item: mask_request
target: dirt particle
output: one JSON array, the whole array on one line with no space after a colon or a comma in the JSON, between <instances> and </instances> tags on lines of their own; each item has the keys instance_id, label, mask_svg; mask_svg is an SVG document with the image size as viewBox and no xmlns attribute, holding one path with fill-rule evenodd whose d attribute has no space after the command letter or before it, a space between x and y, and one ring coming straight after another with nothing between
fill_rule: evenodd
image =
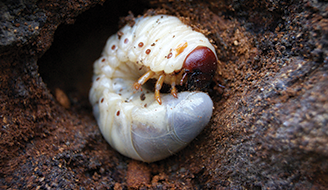
<instances>
[{"instance_id":1,"label":"dirt particle","mask_svg":"<svg viewBox=\"0 0 328 190\"><path fill-rule=\"evenodd\" d=\"M55 91L55 95L56 99L59 103L61 105L65 108L68 109L70 108L70 102L67 96L64 91L58 88L56 88Z\"/></svg>"},{"instance_id":2,"label":"dirt particle","mask_svg":"<svg viewBox=\"0 0 328 190\"><path fill-rule=\"evenodd\" d=\"M144 163L137 161L131 160L129 164L128 163L127 179L127 183L128 187L133 188L138 188L143 185L146 185L150 183L150 168Z\"/></svg>"}]
</instances>

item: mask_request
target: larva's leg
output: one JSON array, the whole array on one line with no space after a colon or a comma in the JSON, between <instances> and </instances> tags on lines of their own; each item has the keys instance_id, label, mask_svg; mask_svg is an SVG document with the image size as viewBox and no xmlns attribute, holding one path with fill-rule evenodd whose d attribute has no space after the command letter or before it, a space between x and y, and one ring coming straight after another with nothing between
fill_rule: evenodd
<instances>
[{"instance_id":1,"label":"larva's leg","mask_svg":"<svg viewBox=\"0 0 328 190\"><path fill-rule=\"evenodd\" d=\"M184 73L180 81L180 85L182 86L185 79L187 75L187 73Z\"/></svg>"},{"instance_id":2,"label":"larva's leg","mask_svg":"<svg viewBox=\"0 0 328 190\"><path fill-rule=\"evenodd\" d=\"M171 93L176 99L177 97L177 93L176 86L175 88L177 78L176 75L173 75L171 78Z\"/></svg>"},{"instance_id":3,"label":"larva's leg","mask_svg":"<svg viewBox=\"0 0 328 190\"><path fill-rule=\"evenodd\" d=\"M155 98L160 105L162 104L160 96L160 89L161 89L165 78L165 74L161 74L158 79L155 86Z\"/></svg>"},{"instance_id":4,"label":"larva's leg","mask_svg":"<svg viewBox=\"0 0 328 190\"><path fill-rule=\"evenodd\" d=\"M142 85L148 81L155 73L153 71L149 71L147 72L142 76L138 79L138 81L134 83L133 87L137 90L139 90L141 86Z\"/></svg>"}]
</instances>

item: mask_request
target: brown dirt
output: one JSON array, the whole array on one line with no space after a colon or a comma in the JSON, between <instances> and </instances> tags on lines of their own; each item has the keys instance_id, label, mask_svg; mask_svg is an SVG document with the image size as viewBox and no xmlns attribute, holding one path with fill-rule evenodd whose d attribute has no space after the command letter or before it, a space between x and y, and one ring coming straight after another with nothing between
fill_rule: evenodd
<instances>
[{"instance_id":1,"label":"brown dirt","mask_svg":"<svg viewBox=\"0 0 328 190\"><path fill-rule=\"evenodd\" d=\"M202 1L154 0L130 1L35 1L8 1L0 2L1 23L0 34L0 102L1 106L0 117L0 189L27 189L156 189L181 188L208 189L212 188L247 189L328 189L328 15L328 3L324 1L261 1L251 0L239 2L214 0ZM121 155L111 148L102 137L94 120L88 98L88 92L91 84L92 64L99 55L108 37L118 30L120 19L122 24L130 10L134 15L163 13L178 16L186 23L207 35L216 46L219 59L218 73L212 86L209 90L215 104L214 114L208 126L190 145L175 155L159 162L148 164L132 160Z\"/></svg>"}]
</instances>

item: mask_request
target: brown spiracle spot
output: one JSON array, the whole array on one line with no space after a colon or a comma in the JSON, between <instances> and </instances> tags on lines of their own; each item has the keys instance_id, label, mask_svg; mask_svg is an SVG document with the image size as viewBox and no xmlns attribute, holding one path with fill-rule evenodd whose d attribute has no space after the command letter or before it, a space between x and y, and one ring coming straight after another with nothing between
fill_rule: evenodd
<instances>
[{"instance_id":1,"label":"brown spiracle spot","mask_svg":"<svg viewBox=\"0 0 328 190\"><path fill-rule=\"evenodd\" d=\"M141 41L138 45L140 48L143 47L144 43L142 42Z\"/></svg>"},{"instance_id":2,"label":"brown spiracle spot","mask_svg":"<svg viewBox=\"0 0 328 190\"><path fill-rule=\"evenodd\" d=\"M118 110L116 114L116 116L119 116L120 115L120 111Z\"/></svg>"},{"instance_id":3,"label":"brown spiracle spot","mask_svg":"<svg viewBox=\"0 0 328 190\"><path fill-rule=\"evenodd\" d=\"M107 60L104 58L100 61L105 62Z\"/></svg>"},{"instance_id":4,"label":"brown spiracle spot","mask_svg":"<svg viewBox=\"0 0 328 190\"><path fill-rule=\"evenodd\" d=\"M101 100L101 103L103 103L104 99L103 97Z\"/></svg>"},{"instance_id":5,"label":"brown spiracle spot","mask_svg":"<svg viewBox=\"0 0 328 190\"><path fill-rule=\"evenodd\" d=\"M96 80L97 81L101 78L99 77L97 77Z\"/></svg>"},{"instance_id":6,"label":"brown spiracle spot","mask_svg":"<svg viewBox=\"0 0 328 190\"><path fill-rule=\"evenodd\" d=\"M170 59L171 58L173 54L171 52L167 55L167 59Z\"/></svg>"},{"instance_id":7,"label":"brown spiracle spot","mask_svg":"<svg viewBox=\"0 0 328 190\"><path fill-rule=\"evenodd\" d=\"M155 46L155 43L152 43L151 46Z\"/></svg>"},{"instance_id":8,"label":"brown spiracle spot","mask_svg":"<svg viewBox=\"0 0 328 190\"><path fill-rule=\"evenodd\" d=\"M129 41L129 39L127 38L125 38L124 42L126 45Z\"/></svg>"},{"instance_id":9,"label":"brown spiracle spot","mask_svg":"<svg viewBox=\"0 0 328 190\"><path fill-rule=\"evenodd\" d=\"M147 54L149 54L151 51L152 50L148 49L144 52Z\"/></svg>"}]
</instances>

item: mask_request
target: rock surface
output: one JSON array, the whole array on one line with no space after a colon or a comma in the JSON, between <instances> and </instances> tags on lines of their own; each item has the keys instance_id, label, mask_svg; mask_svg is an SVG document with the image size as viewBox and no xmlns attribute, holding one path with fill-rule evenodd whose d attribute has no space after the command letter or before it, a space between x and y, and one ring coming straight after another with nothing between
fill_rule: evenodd
<instances>
[{"instance_id":1,"label":"rock surface","mask_svg":"<svg viewBox=\"0 0 328 190\"><path fill-rule=\"evenodd\" d=\"M176 188L208 189L212 188L253 189L328 189L328 181L328 5L327 1L264 1L250 0L241 2L216 0L202 1L155 0L127 1L65 1L5 0L0 3L0 109L0 188L25 189L30 188L55 189L100 189L155 188L159 189ZM129 10L135 15L150 14L167 14L179 16L184 22L208 36L217 47L219 62L218 72L210 91L215 104L215 110L209 125L189 146L175 155L164 160L150 164L134 161L121 155L111 148L102 137L92 115L91 106L88 102L88 92L91 84L92 64L98 57L108 37L116 31L129 16Z\"/></svg>"}]
</instances>

